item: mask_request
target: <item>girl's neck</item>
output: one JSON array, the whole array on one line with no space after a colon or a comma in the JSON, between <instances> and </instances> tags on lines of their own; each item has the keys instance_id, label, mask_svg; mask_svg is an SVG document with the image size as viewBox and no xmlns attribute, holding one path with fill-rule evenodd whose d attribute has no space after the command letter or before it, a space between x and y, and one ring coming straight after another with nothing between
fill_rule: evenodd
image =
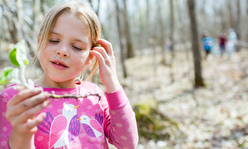
<instances>
[{"instance_id":1,"label":"girl's neck","mask_svg":"<svg viewBox=\"0 0 248 149\"><path fill-rule=\"evenodd\" d=\"M50 79L45 75L44 74L41 78L36 81L35 81L34 85L37 86L47 88L75 88L76 86L74 82L74 79L69 80L62 82L56 82Z\"/></svg>"}]
</instances>

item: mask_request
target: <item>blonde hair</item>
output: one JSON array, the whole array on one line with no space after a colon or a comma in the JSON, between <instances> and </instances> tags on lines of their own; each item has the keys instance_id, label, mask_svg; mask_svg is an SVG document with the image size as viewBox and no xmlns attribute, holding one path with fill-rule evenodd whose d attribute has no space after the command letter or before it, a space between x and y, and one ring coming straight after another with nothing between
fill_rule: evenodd
<instances>
[{"instance_id":1,"label":"blonde hair","mask_svg":"<svg viewBox=\"0 0 248 149\"><path fill-rule=\"evenodd\" d=\"M47 13L38 33L38 42L39 40L38 49L35 57L45 48L48 42L50 33L56 22L59 16L60 16L65 13L71 14L75 14L80 19L89 26L90 30L92 45L92 49L95 45L97 47L96 40L100 38L101 34L101 26L98 18L96 14L89 4L85 2L71 1L60 4L54 7ZM91 64L87 69L90 67L92 67L89 75L87 79L85 80L91 79L98 69L98 62L95 56Z\"/></svg>"}]
</instances>

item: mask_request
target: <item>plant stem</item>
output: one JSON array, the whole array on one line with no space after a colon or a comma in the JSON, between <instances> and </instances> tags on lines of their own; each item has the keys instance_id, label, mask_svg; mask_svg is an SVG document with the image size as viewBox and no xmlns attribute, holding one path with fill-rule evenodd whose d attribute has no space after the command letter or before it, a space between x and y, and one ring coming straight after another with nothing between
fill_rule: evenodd
<instances>
[{"instance_id":1,"label":"plant stem","mask_svg":"<svg viewBox=\"0 0 248 149\"><path fill-rule=\"evenodd\" d=\"M97 93L89 93L85 95L74 95L70 94L58 95L55 94L53 90L52 94L49 95L49 97L54 99L65 98L74 98L77 102L78 98L87 98L89 96L97 96L99 98L99 102L101 100L101 96Z\"/></svg>"},{"instance_id":2,"label":"plant stem","mask_svg":"<svg viewBox=\"0 0 248 149\"><path fill-rule=\"evenodd\" d=\"M20 77L22 85L25 86L25 87L31 89L29 88L33 88L33 86L29 85L26 80L25 75L25 66L21 66L20 69Z\"/></svg>"}]
</instances>

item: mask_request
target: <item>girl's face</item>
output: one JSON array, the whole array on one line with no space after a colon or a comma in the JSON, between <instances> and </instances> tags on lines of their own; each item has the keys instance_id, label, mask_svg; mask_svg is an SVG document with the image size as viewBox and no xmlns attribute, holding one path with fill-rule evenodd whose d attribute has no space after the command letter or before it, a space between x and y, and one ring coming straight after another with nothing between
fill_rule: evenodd
<instances>
[{"instance_id":1,"label":"girl's face","mask_svg":"<svg viewBox=\"0 0 248 149\"><path fill-rule=\"evenodd\" d=\"M50 84L55 82L59 83L68 81L71 83L74 79L82 70L84 66L90 64L89 56L89 52L92 46L90 31L89 27L84 22L74 15L70 14L62 14L57 20L54 27L51 31L49 38L48 44L46 46L42 51L40 55L40 60L41 66L45 73L43 82Z\"/></svg>"}]
</instances>

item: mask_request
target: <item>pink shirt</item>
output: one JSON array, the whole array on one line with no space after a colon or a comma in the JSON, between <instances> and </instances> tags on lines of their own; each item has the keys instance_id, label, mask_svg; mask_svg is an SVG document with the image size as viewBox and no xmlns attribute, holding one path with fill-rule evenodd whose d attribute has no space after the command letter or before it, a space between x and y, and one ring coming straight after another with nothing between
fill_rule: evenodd
<instances>
[{"instance_id":1,"label":"pink shirt","mask_svg":"<svg viewBox=\"0 0 248 149\"><path fill-rule=\"evenodd\" d=\"M77 95L79 94L84 95L88 93L97 93L101 96L101 100L96 96L90 96L87 98L79 98L77 102L75 99L69 98L53 99L49 106L40 112L46 112L46 117L42 123L38 126L38 130L35 135L35 145L37 149L59 148L82 149L96 149L101 148L108 149L108 145L106 139L107 138L109 142L118 148L133 149L137 146L138 140L137 126L134 112L133 111L123 89L122 88L114 93L106 93L106 99L100 88L95 84L88 82L84 82L79 87L67 89L53 88L42 88L46 91L50 93L54 90L56 95L71 94ZM5 117L6 107L6 103L18 92L13 89L14 84L3 90L0 95L0 148L8 149L8 139L10 135L12 127Z\"/></svg>"}]
</instances>

